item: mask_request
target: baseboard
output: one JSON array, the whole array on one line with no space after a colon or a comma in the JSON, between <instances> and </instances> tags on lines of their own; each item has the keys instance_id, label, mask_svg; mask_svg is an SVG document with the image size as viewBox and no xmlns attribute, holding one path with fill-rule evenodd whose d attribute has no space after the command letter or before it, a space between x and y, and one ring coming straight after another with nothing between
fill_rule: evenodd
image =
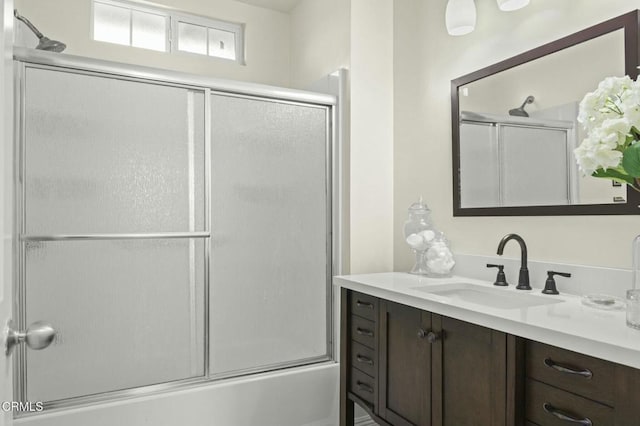
<instances>
[{"instance_id":1,"label":"baseboard","mask_svg":"<svg viewBox=\"0 0 640 426\"><path fill-rule=\"evenodd\" d=\"M369 416L363 416L358 418L354 419L354 426L377 426L377 422L376 424Z\"/></svg>"}]
</instances>

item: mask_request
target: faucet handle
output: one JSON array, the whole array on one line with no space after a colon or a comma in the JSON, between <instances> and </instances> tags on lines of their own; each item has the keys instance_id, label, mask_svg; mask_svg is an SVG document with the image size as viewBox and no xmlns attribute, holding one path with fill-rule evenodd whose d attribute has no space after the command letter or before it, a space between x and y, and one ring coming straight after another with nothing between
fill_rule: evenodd
<instances>
[{"instance_id":1,"label":"faucet handle","mask_svg":"<svg viewBox=\"0 0 640 426\"><path fill-rule=\"evenodd\" d=\"M498 286L507 286L508 284L506 280L506 277L503 270L504 266L505 265L497 264L486 264L487 268L498 268L498 271L496 279L493 285Z\"/></svg>"},{"instance_id":2,"label":"faucet handle","mask_svg":"<svg viewBox=\"0 0 640 426\"><path fill-rule=\"evenodd\" d=\"M552 271L547 271L548 276L545 285L544 290L543 288L542 293L547 294L551 294L555 295L559 294L559 293L556 287L556 283L554 277L556 275L564 277L571 277L571 273L567 273Z\"/></svg>"}]
</instances>

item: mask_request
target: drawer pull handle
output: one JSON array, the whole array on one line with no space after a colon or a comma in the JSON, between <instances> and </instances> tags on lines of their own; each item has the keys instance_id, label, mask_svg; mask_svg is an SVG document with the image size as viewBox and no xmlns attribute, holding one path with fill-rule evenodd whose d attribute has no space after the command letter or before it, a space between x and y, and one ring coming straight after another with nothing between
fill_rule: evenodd
<instances>
[{"instance_id":1,"label":"drawer pull handle","mask_svg":"<svg viewBox=\"0 0 640 426\"><path fill-rule=\"evenodd\" d=\"M359 381L356 382L358 390L367 392L373 394L374 392L373 388L367 384Z\"/></svg>"},{"instance_id":2,"label":"drawer pull handle","mask_svg":"<svg viewBox=\"0 0 640 426\"><path fill-rule=\"evenodd\" d=\"M371 303L367 302L363 302L359 300L356 301L356 306L360 308L374 309L374 305Z\"/></svg>"},{"instance_id":3,"label":"drawer pull handle","mask_svg":"<svg viewBox=\"0 0 640 426\"><path fill-rule=\"evenodd\" d=\"M593 374L589 369L577 370L562 365L555 362L549 358L544 359L544 364L548 367L560 372L574 375L578 375L584 377L588 379L592 378Z\"/></svg>"},{"instance_id":4,"label":"drawer pull handle","mask_svg":"<svg viewBox=\"0 0 640 426\"><path fill-rule=\"evenodd\" d=\"M571 416L559 410L552 405L548 403L544 403L543 408L546 412L552 415L561 420L568 422L585 426L592 426L592 421L588 418L579 419Z\"/></svg>"},{"instance_id":5,"label":"drawer pull handle","mask_svg":"<svg viewBox=\"0 0 640 426\"><path fill-rule=\"evenodd\" d=\"M373 360L365 356L357 355L356 358L357 361L361 363L364 363L369 365L373 365Z\"/></svg>"},{"instance_id":6,"label":"drawer pull handle","mask_svg":"<svg viewBox=\"0 0 640 426\"><path fill-rule=\"evenodd\" d=\"M357 334L369 337L373 337L374 335L373 331L366 329L362 329L358 327L356 329Z\"/></svg>"}]
</instances>

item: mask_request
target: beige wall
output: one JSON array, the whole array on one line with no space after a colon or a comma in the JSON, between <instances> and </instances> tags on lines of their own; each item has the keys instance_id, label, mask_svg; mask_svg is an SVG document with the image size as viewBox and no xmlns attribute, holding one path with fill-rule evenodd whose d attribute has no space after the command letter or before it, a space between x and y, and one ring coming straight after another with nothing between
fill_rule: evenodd
<instances>
[{"instance_id":1,"label":"beige wall","mask_svg":"<svg viewBox=\"0 0 640 426\"><path fill-rule=\"evenodd\" d=\"M301 0L291 12L291 87L303 89L340 68L348 68L350 52L350 0Z\"/></svg>"},{"instance_id":2,"label":"beige wall","mask_svg":"<svg viewBox=\"0 0 640 426\"><path fill-rule=\"evenodd\" d=\"M345 226L348 240L345 244L347 264L343 266L346 273L356 273L388 271L393 269L393 51L393 0L303 0L291 11L291 65L292 87L306 88L340 67L349 67L349 98L347 102L349 118L347 136L343 142L348 144L342 158L349 165L343 169L347 192Z\"/></svg>"},{"instance_id":3,"label":"beige wall","mask_svg":"<svg viewBox=\"0 0 640 426\"><path fill-rule=\"evenodd\" d=\"M17 0L15 4L20 13L27 17L47 36L65 42L68 46L65 53L120 62L142 65L199 74L214 77L284 86L288 86L290 81L289 68L290 57L289 40L289 14L282 13L229 0L157 0L156 3L198 15L246 24L246 65L240 65L231 61L190 54L171 54L95 41L91 40L91 0L57 0L53 1L31 0Z\"/></svg>"},{"instance_id":4,"label":"beige wall","mask_svg":"<svg viewBox=\"0 0 640 426\"><path fill-rule=\"evenodd\" d=\"M493 0L477 0L478 18L476 31L466 36L448 37L444 24L445 1L431 2L412 0L396 1L396 43L408 43L402 54L397 50L395 57L395 84L396 106L402 96L404 107L402 112L396 107L394 177L394 215L395 270L407 270L412 265L412 258L402 236L401 229L408 205L421 194L432 209L436 226L445 232L456 252L494 256L499 238L510 232L519 233L528 242L530 259L629 268L631 263L631 241L640 231L640 216L503 217L453 218L452 212L451 132L450 123L450 80L590 26L640 7L640 0L573 0L569 1L535 0L526 8L511 13L500 12ZM401 14L410 18L411 31L402 28L398 21ZM520 254L516 246L505 249L505 255L516 257ZM409 120L404 114L412 114Z\"/></svg>"},{"instance_id":5,"label":"beige wall","mask_svg":"<svg viewBox=\"0 0 640 426\"><path fill-rule=\"evenodd\" d=\"M394 0L351 0L351 58L350 81L351 86L350 183L350 238L350 253L351 273L390 271L393 267L393 157L393 104L393 14Z\"/></svg>"}]
</instances>

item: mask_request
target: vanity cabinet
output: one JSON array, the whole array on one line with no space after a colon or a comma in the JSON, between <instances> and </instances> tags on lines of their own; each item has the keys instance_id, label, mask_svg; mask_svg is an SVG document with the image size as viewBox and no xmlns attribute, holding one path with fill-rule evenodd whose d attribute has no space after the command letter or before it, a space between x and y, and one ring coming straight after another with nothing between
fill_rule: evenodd
<instances>
[{"instance_id":1,"label":"vanity cabinet","mask_svg":"<svg viewBox=\"0 0 640 426\"><path fill-rule=\"evenodd\" d=\"M480 425L504 426L514 424L515 415L513 399L515 394L514 389L508 387L509 382L515 383L515 365L507 363L509 347L515 347L515 338L494 330L348 290L342 291L341 407L340 425L353 426L353 401L363 407L380 425L409 426L471 426ZM371 334L368 346L362 343L363 331Z\"/></svg>"},{"instance_id":2,"label":"vanity cabinet","mask_svg":"<svg viewBox=\"0 0 640 426\"><path fill-rule=\"evenodd\" d=\"M354 425L354 402L365 409L380 426L563 426L572 424L586 426L640 426L640 370L545 344L351 290L343 289L341 312L341 392L340 426Z\"/></svg>"},{"instance_id":3,"label":"vanity cabinet","mask_svg":"<svg viewBox=\"0 0 640 426\"><path fill-rule=\"evenodd\" d=\"M549 426L573 424L599 426L630 426L640 424L640 416L638 412L640 405L640 370L533 341L527 341L525 352L525 416L527 425Z\"/></svg>"}]
</instances>

